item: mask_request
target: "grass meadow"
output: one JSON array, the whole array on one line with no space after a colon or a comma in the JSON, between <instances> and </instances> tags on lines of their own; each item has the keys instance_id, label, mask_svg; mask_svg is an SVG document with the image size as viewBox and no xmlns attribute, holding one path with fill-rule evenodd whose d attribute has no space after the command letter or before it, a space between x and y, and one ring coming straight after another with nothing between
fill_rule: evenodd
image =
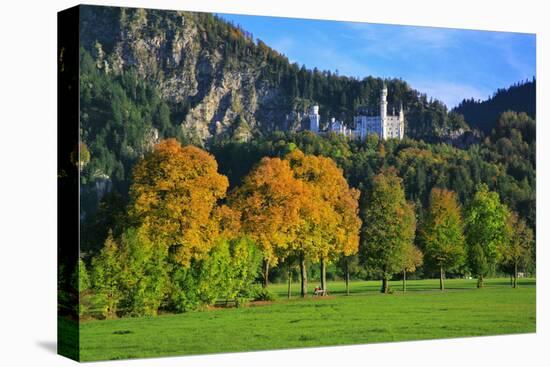
<instances>
[{"instance_id":1,"label":"grass meadow","mask_svg":"<svg viewBox=\"0 0 550 367\"><path fill-rule=\"evenodd\" d=\"M511 289L507 279L488 279L484 289L476 289L476 280L446 280L446 291L438 291L439 280L414 280L407 282L407 292L402 294L400 281L391 282L394 294L384 295L379 293L380 281L355 281L350 284L351 296L346 296L344 282L329 282L330 296L299 298L299 284L294 284L293 298L288 301L286 284L270 285L277 298L275 302L251 304L247 307L216 309L173 315L82 322L80 328L80 360L85 361L244 351L414 340L536 332L535 279L520 279L518 289Z\"/></svg>"}]
</instances>

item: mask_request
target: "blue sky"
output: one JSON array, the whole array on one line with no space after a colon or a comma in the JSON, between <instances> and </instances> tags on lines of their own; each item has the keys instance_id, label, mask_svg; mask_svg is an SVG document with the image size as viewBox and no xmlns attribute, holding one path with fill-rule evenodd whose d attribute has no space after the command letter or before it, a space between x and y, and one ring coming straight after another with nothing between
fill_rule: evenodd
<instances>
[{"instance_id":1,"label":"blue sky","mask_svg":"<svg viewBox=\"0 0 550 367\"><path fill-rule=\"evenodd\" d=\"M496 89L506 87L518 81L532 78L536 72L536 35L505 32L478 31L455 29L375 24L253 16L219 14L222 18L237 24L273 48L287 56L290 60L310 68L316 67L322 70L338 70L339 74L361 78L370 75L377 77L402 78L414 88L430 96L441 100L451 109L464 98L487 99Z\"/></svg>"}]
</instances>

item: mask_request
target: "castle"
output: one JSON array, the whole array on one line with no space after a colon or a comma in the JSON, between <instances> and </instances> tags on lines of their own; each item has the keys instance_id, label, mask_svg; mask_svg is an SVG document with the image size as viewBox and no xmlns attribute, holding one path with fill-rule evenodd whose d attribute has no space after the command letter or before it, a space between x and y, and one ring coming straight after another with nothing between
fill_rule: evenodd
<instances>
[{"instance_id":1,"label":"castle","mask_svg":"<svg viewBox=\"0 0 550 367\"><path fill-rule=\"evenodd\" d=\"M387 109L387 89L385 85L381 91L380 104L380 116L374 116L359 115L354 118L355 129L349 128L341 121L332 118L329 124L328 131L347 136L351 138L363 140L370 134L376 134L382 139L396 138L400 140L404 137L404 115L403 106L401 105L398 115L392 114L388 116ZM317 134L321 133L320 128L320 123L319 106L315 105L309 110L309 130Z\"/></svg>"}]
</instances>

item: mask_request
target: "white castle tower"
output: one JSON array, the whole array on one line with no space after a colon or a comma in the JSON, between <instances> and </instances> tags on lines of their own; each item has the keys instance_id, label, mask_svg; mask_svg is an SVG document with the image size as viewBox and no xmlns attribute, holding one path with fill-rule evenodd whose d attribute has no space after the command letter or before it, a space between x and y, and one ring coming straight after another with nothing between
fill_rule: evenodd
<instances>
[{"instance_id":1,"label":"white castle tower","mask_svg":"<svg viewBox=\"0 0 550 367\"><path fill-rule=\"evenodd\" d=\"M380 114L381 120L385 120L387 116L387 94L388 92L386 87L385 84L384 85L381 91L380 98Z\"/></svg>"},{"instance_id":2,"label":"white castle tower","mask_svg":"<svg viewBox=\"0 0 550 367\"><path fill-rule=\"evenodd\" d=\"M400 140L404 137L404 113L402 103L400 106L400 110L398 115L395 115L395 108L393 109L393 113L390 115L388 115L387 110L387 89L385 83L381 91L380 104L380 132L379 136L385 140L391 138L396 138Z\"/></svg>"},{"instance_id":3,"label":"white castle tower","mask_svg":"<svg viewBox=\"0 0 550 367\"><path fill-rule=\"evenodd\" d=\"M310 108L309 116L309 120L310 124L309 130L317 134L319 131L320 120L319 109L319 105L315 105Z\"/></svg>"},{"instance_id":4,"label":"white castle tower","mask_svg":"<svg viewBox=\"0 0 550 367\"><path fill-rule=\"evenodd\" d=\"M401 102L400 106L399 115L399 128L400 134L399 139L401 140L404 136L405 131L404 120L404 114L403 105Z\"/></svg>"},{"instance_id":5,"label":"white castle tower","mask_svg":"<svg viewBox=\"0 0 550 367\"><path fill-rule=\"evenodd\" d=\"M351 138L357 138L364 141L369 134L377 134L379 138L384 140L394 138L401 140L404 136L405 129L404 120L404 112L402 102L397 116L394 107L392 113L388 116L388 104L387 99L388 91L386 85L384 84L380 94L380 101L379 106L380 116L374 116L359 115L354 118L356 129L351 129L347 128L343 121L338 121L332 118L329 124L328 130L336 133L345 135ZM309 119L310 125L308 129L317 134L320 133L319 128L320 122L319 107L316 105L311 107L309 114Z\"/></svg>"}]
</instances>

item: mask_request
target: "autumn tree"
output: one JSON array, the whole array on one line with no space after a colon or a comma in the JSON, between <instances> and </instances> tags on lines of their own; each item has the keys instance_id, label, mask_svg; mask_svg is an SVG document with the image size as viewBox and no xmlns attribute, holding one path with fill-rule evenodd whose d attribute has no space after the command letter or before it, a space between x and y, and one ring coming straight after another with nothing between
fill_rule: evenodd
<instances>
[{"instance_id":1,"label":"autumn tree","mask_svg":"<svg viewBox=\"0 0 550 367\"><path fill-rule=\"evenodd\" d=\"M175 261L184 266L189 266L192 259L200 259L206 256L220 234L219 222L216 214L218 201L225 197L228 184L227 178L217 172L217 163L210 154L194 146L182 147L176 139L167 139L156 145L153 151L135 165L133 176L133 183L130 189L131 200L129 214L132 223L143 227L152 241L162 244L166 251L174 254Z\"/></svg>"},{"instance_id":2,"label":"autumn tree","mask_svg":"<svg viewBox=\"0 0 550 367\"><path fill-rule=\"evenodd\" d=\"M508 208L500 202L498 193L489 191L487 185L483 184L477 187L477 190L466 214L465 227L466 240L468 245L468 260L472 272L478 279L478 288L483 287L483 281L488 272L494 268L497 258L497 248L506 241L506 222L508 214Z\"/></svg>"},{"instance_id":3,"label":"autumn tree","mask_svg":"<svg viewBox=\"0 0 550 367\"><path fill-rule=\"evenodd\" d=\"M444 291L444 285L445 271L454 269L463 264L465 253L465 246L464 231L460 207L455 193L444 189L437 188L433 188L430 195L429 206L424 219L420 232L420 240L423 246L426 259L427 265L438 270L440 277L440 289Z\"/></svg>"},{"instance_id":4,"label":"autumn tree","mask_svg":"<svg viewBox=\"0 0 550 367\"><path fill-rule=\"evenodd\" d=\"M508 215L506 225L507 241L501 242L497 249L501 264L510 271L513 279L512 284L513 289L517 287L518 267L522 266L525 267L531 260L532 249L534 242L533 231L527 226L526 222L518 217L517 213L513 212Z\"/></svg>"},{"instance_id":5,"label":"autumn tree","mask_svg":"<svg viewBox=\"0 0 550 367\"><path fill-rule=\"evenodd\" d=\"M267 286L270 265L276 265L280 259L290 256L288 252L290 244L296 238L296 229L301 221L302 202L309 196L308 191L304 184L295 178L288 161L277 158L264 157L260 162L243 180L243 184L232 193L229 198L229 205L241 213L242 230L254 240L262 250L263 256L263 285Z\"/></svg>"},{"instance_id":6,"label":"autumn tree","mask_svg":"<svg viewBox=\"0 0 550 367\"><path fill-rule=\"evenodd\" d=\"M84 142L80 142L76 148L71 152L71 154L70 158L72 163L78 166L79 169L81 170L89 163L90 159L90 152L87 146Z\"/></svg>"},{"instance_id":7,"label":"autumn tree","mask_svg":"<svg viewBox=\"0 0 550 367\"><path fill-rule=\"evenodd\" d=\"M343 172L332 159L320 156L306 155L296 148L284 158L289 161L296 178L302 181L310 190L310 196L304 198L306 202L302 204L304 209L301 213L305 216L301 234L301 241L296 241L300 262L302 278L307 279L305 264L306 257L319 262L321 269L321 288L326 291L326 267L328 262L336 260L341 254L348 256L357 252L359 241L359 232L361 224L358 214L358 205L359 191L350 187L344 177ZM307 293L307 289L303 285L302 290L303 297Z\"/></svg>"},{"instance_id":8,"label":"autumn tree","mask_svg":"<svg viewBox=\"0 0 550 367\"><path fill-rule=\"evenodd\" d=\"M402 288L403 292L406 292L406 284L407 274L415 271L419 267L423 264L423 254L418 247L411 243L406 243L402 256L401 264L403 275L402 284Z\"/></svg>"},{"instance_id":9,"label":"autumn tree","mask_svg":"<svg viewBox=\"0 0 550 367\"><path fill-rule=\"evenodd\" d=\"M390 292L388 282L393 274L402 271L402 258L407 245L413 242L416 228L416 222L413 205L406 201L402 181L394 170L390 169L375 176L372 183L372 189L367 192L366 207L363 213L363 221L364 225L361 256L365 265L381 276L382 280L381 292L386 293Z\"/></svg>"}]
</instances>

